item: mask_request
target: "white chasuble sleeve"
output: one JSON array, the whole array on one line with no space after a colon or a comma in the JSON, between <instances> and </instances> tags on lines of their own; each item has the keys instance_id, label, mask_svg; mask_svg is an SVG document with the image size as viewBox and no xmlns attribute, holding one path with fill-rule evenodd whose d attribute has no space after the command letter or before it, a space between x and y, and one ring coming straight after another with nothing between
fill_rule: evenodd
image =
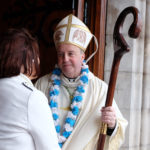
<instances>
[{"instance_id":1,"label":"white chasuble sleeve","mask_svg":"<svg viewBox=\"0 0 150 150\"><path fill-rule=\"evenodd\" d=\"M128 124L128 123L123 117L121 113L118 108L118 107L115 102L115 100L113 104L113 105L115 109L117 116L117 124L116 128L113 133L110 137L108 136L107 138L109 139L108 144L108 150L119 150L120 146L123 144L125 137L125 131Z\"/></svg>"}]
</instances>

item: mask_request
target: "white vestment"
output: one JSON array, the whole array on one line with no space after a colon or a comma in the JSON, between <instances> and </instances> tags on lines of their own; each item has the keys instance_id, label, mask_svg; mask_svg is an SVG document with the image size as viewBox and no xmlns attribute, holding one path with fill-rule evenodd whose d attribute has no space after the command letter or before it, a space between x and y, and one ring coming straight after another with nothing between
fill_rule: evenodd
<instances>
[{"instance_id":1,"label":"white vestment","mask_svg":"<svg viewBox=\"0 0 150 150\"><path fill-rule=\"evenodd\" d=\"M107 84L95 76L90 72L89 75L89 81L85 94L83 98L82 105L79 116L78 116L72 133L64 144L62 148L62 150L96 150L97 142L99 135L101 124L101 109L105 104L106 97L107 91ZM79 83L79 78L77 78L74 82L70 82L67 78L62 75L61 76L61 82L60 93L58 97L58 106L59 110L60 122L61 127L62 127L65 121L65 119L67 115L68 109L70 106L71 102L69 93L74 91L77 86ZM123 142L125 133L125 129L127 125L127 121L124 119L115 102L116 101L113 101L113 105L115 109L117 117L117 124L115 129L112 135L110 136L106 136L105 145L104 150L118 150L121 145ZM40 90L44 92L48 98L49 100L49 91L52 84L50 78L50 74L41 78L36 82L35 86Z\"/></svg>"}]
</instances>

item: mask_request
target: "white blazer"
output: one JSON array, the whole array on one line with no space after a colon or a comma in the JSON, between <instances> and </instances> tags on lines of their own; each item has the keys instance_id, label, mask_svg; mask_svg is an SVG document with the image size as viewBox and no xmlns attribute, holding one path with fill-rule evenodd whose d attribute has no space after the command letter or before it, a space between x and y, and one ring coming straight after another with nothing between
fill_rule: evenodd
<instances>
[{"instance_id":1,"label":"white blazer","mask_svg":"<svg viewBox=\"0 0 150 150\"><path fill-rule=\"evenodd\" d=\"M0 79L0 150L60 150L58 143L57 135L55 129L52 117L51 111L48 105L48 101L44 94L35 88L31 82L29 78L22 74L14 77Z\"/></svg>"}]
</instances>

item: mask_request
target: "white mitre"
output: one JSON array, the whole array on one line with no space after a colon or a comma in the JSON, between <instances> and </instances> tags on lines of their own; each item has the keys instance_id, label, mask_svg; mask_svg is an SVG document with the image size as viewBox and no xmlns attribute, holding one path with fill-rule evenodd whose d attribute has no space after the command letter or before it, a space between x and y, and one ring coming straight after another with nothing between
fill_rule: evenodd
<instances>
[{"instance_id":1,"label":"white mitre","mask_svg":"<svg viewBox=\"0 0 150 150\"><path fill-rule=\"evenodd\" d=\"M95 52L89 57L87 61L93 56L96 52L98 48L98 45L96 37L92 34L86 25L79 19L75 16L71 14L61 20L56 27L54 34L54 39L55 45L57 48L58 44L63 43L73 44L73 45L77 46L85 52L92 38L93 36L96 44L96 46L97 48Z\"/></svg>"}]
</instances>

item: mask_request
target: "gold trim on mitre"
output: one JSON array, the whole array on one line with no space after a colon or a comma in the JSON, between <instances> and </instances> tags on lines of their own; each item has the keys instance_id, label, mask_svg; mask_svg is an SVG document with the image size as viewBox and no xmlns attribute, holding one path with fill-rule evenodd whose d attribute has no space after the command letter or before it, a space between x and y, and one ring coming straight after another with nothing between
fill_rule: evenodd
<instances>
[{"instance_id":1,"label":"gold trim on mitre","mask_svg":"<svg viewBox=\"0 0 150 150\"><path fill-rule=\"evenodd\" d=\"M64 42L59 42L61 45L63 43L68 44L72 44L78 47L85 52L86 50L87 49L83 47L78 44L77 44L73 42L67 41L62 41Z\"/></svg>"},{"instance_id":2,"label":"gold trim on mitre","mask_svg":"<svg viewBox=\"0 0 150 150\"><path fill-rule=\"evenodd\" d=\"M68 41L69 39L70 32L71 28L72 19L72 15L69 15L67 28L66 31L65 41Z\"/></svg>"}]
</instances>

